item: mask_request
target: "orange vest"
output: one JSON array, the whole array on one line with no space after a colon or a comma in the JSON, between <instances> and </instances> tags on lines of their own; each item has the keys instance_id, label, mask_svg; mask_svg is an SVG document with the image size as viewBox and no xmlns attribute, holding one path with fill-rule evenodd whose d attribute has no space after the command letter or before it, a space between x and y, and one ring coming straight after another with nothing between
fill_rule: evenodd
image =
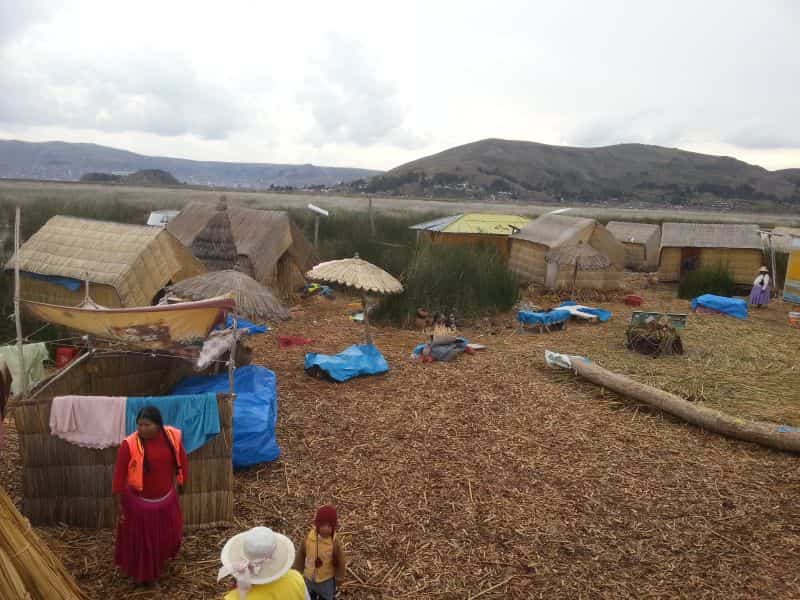
<instances>
[{"instance_id":1,"label":"orange vest","mask_svg":"<svg viewBox=\"0 0 800 600\"><path fill-rule=\"evenodd\" d=\"M139 435L136 431L125 438L130 451L130 460L128 465L127 482L130 487L140 492L143 490L144 454L144 449ZM176 459L178 463L177 481L180 486L184 484L184 466L182 463L180 450L182 435L181 430L170 426L164 426L164 430L175 451Z\"/></svg>"}]
</instances>

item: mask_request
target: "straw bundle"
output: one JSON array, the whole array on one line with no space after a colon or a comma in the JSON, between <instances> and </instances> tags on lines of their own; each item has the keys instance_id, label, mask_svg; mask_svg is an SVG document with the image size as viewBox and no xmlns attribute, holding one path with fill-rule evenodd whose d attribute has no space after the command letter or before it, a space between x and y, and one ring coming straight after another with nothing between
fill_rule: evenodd
<instances>
[{"instance_id":1,"label":"straw bundle","mask_svg":"<svg viewBox=\"0 0 800 600\"><path fill-rule=\"evenodd\" d=\"M39 394L33 402L20 404L14 411L20 442L24 469L23 492L23 511L36 525L59 523L91 528L112 527L115 521L115 506L111 491L117 448L97 450L78 447L50 434L49 417L52 398L63 394L116 395L157 395L166 393L182 376L191 372L191 364L176 359L127 354L109 355L100 354L73 368ZM232 403L229 397L219 396L218 402L222 432L215 439L190 455L190 476L182 498L186 526L223 524L231 521L233 510L232 485Z\"/></svg>"},{"instance_id":2,"label":"straw bundle","mask_svg":"<svg viewBox=\"0 0 800 600\"><path fill-rule=\"evenodd\" d=\"M0 597L7 599L56 600L89 600L60 561L39 538L32 529L29 522L19 513L4 489L0 487Z\"/></svg>"},{"instance_id":3,"label":"straw bundle","mask_svg":"<svg viewBox=\"0 0 800 600\"><path fill-rule=\"evenodd\" d=\"M210 272L234 268L237 261L237 250L230 219L227 210L227 200L223 194L220 199L215 213L204 227L191 243L192 254L204 263Z\"/></svg>"},{"instance_id":4,"label":"straw bundle","mask_svg":"<svg viewBox=\"0 0 800 600\"><path fill-rule=\"evenodd\" d=\"M183 298L198 300L215 297L232 292L235 296L236 308L236 313L249 319L258 321L263 320L287 319L289 315L288 309L282 304L269 288L261 284L249 276L237 270L214 271L185 280L168 288L168 292Z\"/></svg>"}]
</instances>

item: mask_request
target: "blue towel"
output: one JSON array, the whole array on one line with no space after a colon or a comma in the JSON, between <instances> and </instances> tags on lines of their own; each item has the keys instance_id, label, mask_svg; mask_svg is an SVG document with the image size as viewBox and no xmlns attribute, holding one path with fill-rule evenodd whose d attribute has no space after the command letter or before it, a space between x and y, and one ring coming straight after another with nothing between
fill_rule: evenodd
<instances>
[{"instance_id":1,"label":"blue towel","mask_svg":"<svg viewBox=\"0 0 800 600\"><path fill-rule=\"evenodd\" d=\"M237 330L244 330L248 336L249 335L264 333L271 329L265 324L255 324L248 320L241 317L237 317ZM228 314L225 324L219 324L216 329L226 329L233 328L233 315Z\"/></svg>"},{"instance_id":2,"label":"blue towel","mask_svg":"<svg viewBox=\"0 0 800 600\"><path fill-rule=\"evenodd\" d=\"M597 316L599 322L608 322L613 315L610 311L598 308L585 307L585 305L581 305L576 302L572 301L565 301L560 304L560 306L583 306L582 312L583 312Z\"/></svg>"},{"instance_id":3,"label":"blue towel","mask_svg":"<svg viewBox=\"0 0 800 600\"><path fill-rule=\"evenodd\" d=\"M126 405L126 435L130 435L136 428L136 416L141 409L146 406L154 406L160 410L165 425L176 427L182 431L183 444L188 454L200 448L220 433L220 421L216 393L203 393L203 394L146 397L128 397Z\"/></svg>"}]
</instances>

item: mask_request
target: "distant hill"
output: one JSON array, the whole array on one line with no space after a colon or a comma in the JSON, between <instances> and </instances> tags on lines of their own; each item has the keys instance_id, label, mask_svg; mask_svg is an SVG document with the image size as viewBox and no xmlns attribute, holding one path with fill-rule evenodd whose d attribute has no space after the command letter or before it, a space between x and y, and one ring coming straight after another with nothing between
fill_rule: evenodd
<instances>
[{"instance_id":1,"label":"distant hill","mask_svg":"<svg viewBox=\"0 0 800 600\"><path fill-rule=\"evenodd\" d=\"M195 185L265 189L271 186L282 187L299 187L337 184L376 175L378 171L362 169L262 163L241 163L198 161L176 158L147 156L99 145L58 142L35 143L18 141L0 140L0 178L38 179L76 181L86 173L128 174L132 172L157 169L170 173L178 180Z\"/></svg>"},{"instance_id":2,"label":"distant hill","mask_svg":"<svg viewBox=\"0 0 800 600\"><path fill-rule=\"evenodd\" d=\"M592 202L689 205L696 201L706 206L717 204L723 209L743 204L791 205L800 207L800 184L790 172L774 172L728 157L721 157L650 145L624 144L598 148L562 147L529 142L489 139L456 147L400 166L367 182L365 191L435 196L491 196L515 199L563 200L571 202Z\"/></svg>"},{"instance_id":3,"label":"distant hill","mask_svg":"<svg viewBox=\"0 0 800 600\"><path fill-rule=\"evenodd\" d=\"M787 169L775 171L775 173L783 177L789 181L800 187L800 168L796 168L792 169Z\"/></svg>"},{"instance_id":4,"label":"distant hill","mask_svg":"<svg viewBox=\"0 0 800 600\"><path fill-rule=\"evenodd\" d=\"M103 173L87 173L80 177L79 181L87 183L116 183L132 185L178 186L182 184L173 175L165 171L158 169L149 169L135 172L128 175L122 175Z\"/></svg>"}]
</instances>

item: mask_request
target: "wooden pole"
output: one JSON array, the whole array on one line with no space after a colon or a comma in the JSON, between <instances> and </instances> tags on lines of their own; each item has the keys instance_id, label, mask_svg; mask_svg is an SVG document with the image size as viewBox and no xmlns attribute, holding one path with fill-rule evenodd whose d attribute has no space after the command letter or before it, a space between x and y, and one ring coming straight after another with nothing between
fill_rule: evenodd
<instances>
[{"instance_id":1,"label":"wooden pole","mask_svg":"<svg viewBox=\"0 0 800 600\"><path fill-rule=\"evenodd\" d=\"M365 336L366 344L372 345L372 340L370 332L369 324L368 309L367 296L366 292L362 292L362 303L364 318L365 332Z\"/></svg>"},{"instance_id":2,"label":"wooden pole","mask_svg":"<svg viewBox=\"0 0 800 600\"><path fill-rule=\"evenodd\" d=\"M19 370L21 381L21 395L23 400L27 396L28 388L28 382L24 354L21 317L20 299L19 252L19 244L21 213L20 208L16 206L15 225L15 237L14 246L15 256L14 267L15 277L14 300L14 306L17 340L17 345L19 353Z\"/></svg>"},{"instance_id":3,"label":"wooden pole","mask_svg":"<svg viewBox=\"0 0 800 600\"><path fill-rule=\"evenodd\" d=\"M314 245L315 249L318 249L319 227L319 215L315 215L314 237Z\"/></svg>"},{"instance_id":4,"label":"wooden pole","mask_svg":"<svg viewBox=\"0 0 800 600\"><path fill-rule=\"evenodd\" d=\"M238 343L237 334L237 318L235 314L233 314L233 341L231 346L228 364L228 373L230 394L235 397L235 387L234 383L235 373L235 361L236 347Z\"/></svg>"},{"instance_id":5,"label":"wooden pole","mask_svg":"<svg viewBox=\"0 0 800 600\"><path fill-rule=\"evenodd\" d=\"M578 258L576 257L575 265L573 273L572 283L571 300L574 300L575 296L576 281L577 277L578 267Z\"/></svg>"},{"instance_id":6,"label":"wooden pole","mask_svg":"<svg viewBox=\"0 0 800 600\"><path fill-rule=\"evenodd\" d=\"M775 255L774 248L772 240L772 234L770 233L768 237L771 265L771 277L772 279L770 289L771 287L771 295L777 296L777 277Z\"/></svg>"}]
</instances>

